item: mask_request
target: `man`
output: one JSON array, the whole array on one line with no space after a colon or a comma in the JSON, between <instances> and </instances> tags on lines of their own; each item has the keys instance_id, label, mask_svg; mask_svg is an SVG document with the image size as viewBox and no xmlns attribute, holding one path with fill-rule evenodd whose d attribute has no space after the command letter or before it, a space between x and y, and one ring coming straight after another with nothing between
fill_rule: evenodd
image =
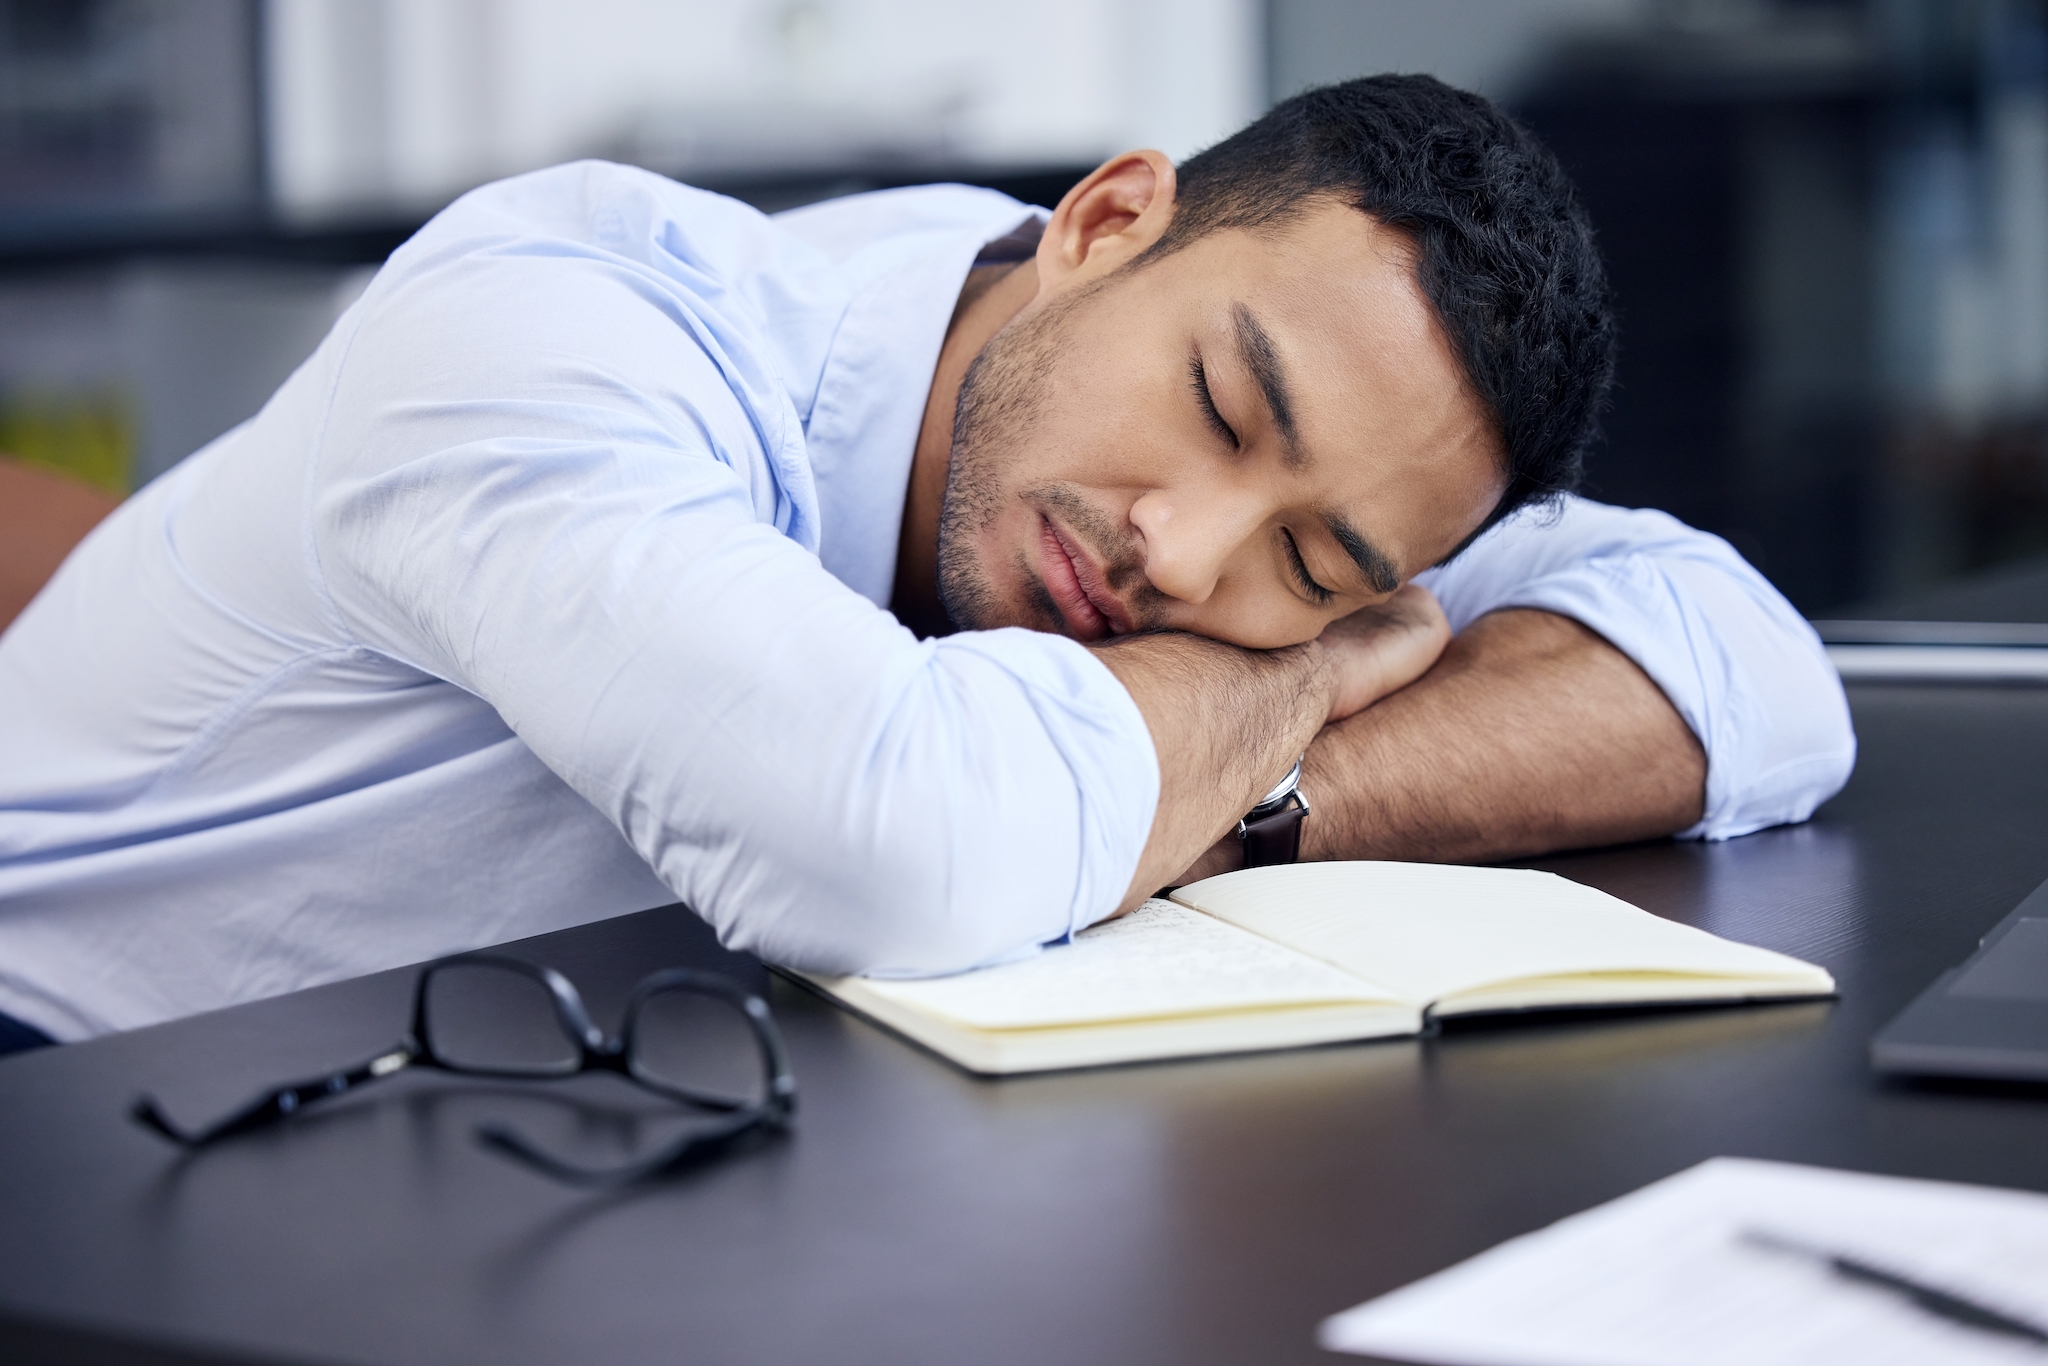
<instances>
[{"instance_id":1,"label":"man","mask_svg":"<svg viewBox=\"0 0 2048 1366\"><path fill-rule=\"evenodd\" d=\"M1678 832L1717 838L1804 816L1844 782L1854 750L1839 687L1805 624L1726 546L1663 517L1566 499L1610 371L1611 328L1590 233L1552 159L1487 103L1424 78L1376 78L1302 96L1179 169L1150 151L1108 161L1045 216L996 194L947 186L855 197L772 218L641 172L586 162L482 188L413 238L262 413L147 488L93 535L0 643L0 1008L24 1030L71 1039L682 898L736 947L823 970L940 973L1030 953L1177 879L1242 857L1232 827L1305 752L1303 857L1483 858Z\"/></svg>"}]
</instances>

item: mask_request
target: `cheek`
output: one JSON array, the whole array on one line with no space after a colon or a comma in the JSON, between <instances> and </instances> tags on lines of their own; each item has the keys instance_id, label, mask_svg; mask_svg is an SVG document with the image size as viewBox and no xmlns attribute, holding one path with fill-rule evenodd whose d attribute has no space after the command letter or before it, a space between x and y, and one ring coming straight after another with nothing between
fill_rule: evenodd
<instances>
[{"instance_id":1,"label":"cheek","mask_svg":"<svg viewBox=\"0 0 2048 1366\"><path fill-rule=\"evenodd\" d=\"M1034 476L1016 487L1058 483L1081 493L1103 513L1127 521L1132 504L1149 493L1167 494L1176 507L1184 500L1202 501L1218 476L1216 455L1191 446L1168 420L1138 398L1128 395L1110 396L1064 409L1045 425L1035 457Z\"/></svg>"},{"instance_id":2,"label":"cheek","mask_svg":"<svg viewBox=\"0 0 2048 1366\"><path fill-rule=\"evenodd\" d=\"M1184 363L1165 340L1144 332L1086 329L1058 353L1043 378L1046 400L1039 431L1032 435L1042 476L1106 488L1156 487L1184 474L1201 452L1190 447L1193 400L1185 382Z\"/></svg>"},{"instance_id":3,"label":"cheek","mask_svg":"<svg viewBox=\"0 0 2048 1366\"><path fill-rule=\"evenodd\" d=\"M1283 592L1268 592L1242 588L1222 593L1197 607L1175 604L1182 610L1170 611L1162 625L1249 649L1277 649L1302 644L1319 636L1324 628L1343 614L1339 608L1314 608Z\"/></svg>"}]
</instances>

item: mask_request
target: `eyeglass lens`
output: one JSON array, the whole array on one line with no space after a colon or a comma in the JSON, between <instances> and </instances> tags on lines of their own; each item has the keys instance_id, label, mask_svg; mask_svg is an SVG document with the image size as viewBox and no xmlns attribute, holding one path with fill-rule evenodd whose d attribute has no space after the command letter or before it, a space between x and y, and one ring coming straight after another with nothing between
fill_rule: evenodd
<instances>
[{"instance_id":1,"label":"eyeglass lens","mask_svg":"<svg viewBox=\"0 0 2048 1366\"><path fill-rule=\"evenodd\" d=\"M581 1047L563 1028L552 992L540 978L495 963L459 962L435 966L424 985L422 1022L427 1037L422 1040L436 1059L449 1067L515 1075L552 1076L574 1071L581 1065Z\"/></svg>"},{"instance_id":2,"label":"eyeglass lens","mask_svg":"<svg viewBox=\"0 0 2048 1366\"><path fill-rule=\"evenodd\" d=\"M484 1143L558 1178L583 1183L623 1183L663 1170L758 1127L785 1128L795 1095L765 1003L720 980L679 968L655 973L633 991L620 1040L608 1040L589 1019L574 987L556 973L514 960L465 955L427 965L420 980L412 1038L354 1067L270 1091L227 1119L190 1131L167 1119L152 1098L140 1097L131 1111L135 1118L175 1142L193 1147L294 1113L304 1104L395 1073L415 1063L504 1077L566 1077L589 1066L624 1073L658 1093L726 1112L715 1124L703 1124L621 1165L590 1166L550 1153L499 1120L478 1127Z\"/></svg>"},{"instance_id":3,"label":"eyeglass lens","mask_svg":"<svg viewBox=\"0 0 2048 1366\"><path fill-rule=\"evenodd\" d=\"M740 1003L714 993L680 985L660 989L642 998L627 1031L627 1062L636 1077L649 1084L724 1108L754 1107L768 1101L769 1077L753 1025Z\"/></svg>"}]
</instances>

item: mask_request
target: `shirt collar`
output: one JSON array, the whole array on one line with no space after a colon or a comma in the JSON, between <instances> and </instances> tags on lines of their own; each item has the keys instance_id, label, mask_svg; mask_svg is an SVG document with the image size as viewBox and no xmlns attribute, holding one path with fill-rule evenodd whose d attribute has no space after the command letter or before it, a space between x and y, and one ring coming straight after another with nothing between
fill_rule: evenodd
<instances>
[{"instance_id":1,"label":"shirt collar","mask_svg":"<svg viewBox=\"0 0 2048 1366\"><path fill-rule=\"evenodd\" d=\"M852 283L852 294L832 340L805 427L806 449L815 484L820 518L819 555L829 572L879 606L889 605L911 463L941 345L967 275L987 249L1008 250L1033 235L1046 212L992 191L943 184L852 196L779 216L778 221L836 258Z\"/></svg>"}]
</instances>

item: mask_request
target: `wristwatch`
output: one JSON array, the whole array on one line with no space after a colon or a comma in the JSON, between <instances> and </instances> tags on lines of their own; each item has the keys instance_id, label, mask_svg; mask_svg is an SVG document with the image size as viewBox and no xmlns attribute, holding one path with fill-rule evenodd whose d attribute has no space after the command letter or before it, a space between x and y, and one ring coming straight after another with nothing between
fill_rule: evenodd
<instances>
[{"instance_id":1,"label":"wristwatch","mask_svg":"<svg viewBox=\"0 0 2048 1366\"><path fill-rule=\"evenodd\" d=\"M1299 787L1303 762L1298 758L1287 775L1237 823L1236 834L1242 843L1245 868L1291 863L1299 859L1301 826L1311 807Z\"/></svg>"}]
</instances>

